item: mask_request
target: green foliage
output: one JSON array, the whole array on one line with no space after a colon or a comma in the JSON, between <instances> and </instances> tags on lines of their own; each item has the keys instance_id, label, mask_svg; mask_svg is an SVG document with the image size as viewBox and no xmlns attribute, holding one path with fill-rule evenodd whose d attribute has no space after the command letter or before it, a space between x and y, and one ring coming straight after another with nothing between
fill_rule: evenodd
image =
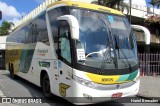
<instances>
[{"instance_id":1,"label":"green foliage","mask_svg":"<svg viewBox=\"0 0 160 106\"><path fill-rule=\"evenodd\" d=\"M123 0L98 0L98 3L97 4L108 7L115 9L116 9L123 12L126 7L127 10L127 15L129 12L129 8L128 4L124 3Z\"/></svg>"},{"instance_id":2,"label":"green foliage","mask_svg":"<svg viewBox=\"0 0 160 106\"><path fill-rule=\"evenodd\" d=\"M155 6L157 1L158 0L152 0L149 2L147 2L153 6Z\"/></svg>"},{"instance_id":3,"label":"green foliage","mask_svg":"<svg viewBox=\"0 0 160 106\"><path fill-rule=\"evenodd\" d=\"M150 16L149 18L145 19L145 24L148 26L152 26L159 27L160 25L160 17L158 16Z\"/></svg>"},{"instance_id":4,"label":"green foliage","mask_svg":"<svg viewBox=\"0 0 160 106\"><path fill-rule=\"evenodd\" d=\"M159 32L160 26L160 16L151 16L145 20L145 25L150 31L153 35L154 36L160 36L160 30Z\"/></svg>"},{"instance_id":5,"label":"green foliage","mask_svg":"<svg viewBox=\"0 0 160 106\"><path fill-rule=\"evenodd\" d=\"M156 5L159 9L160 6L160 0L157 0Z\"/></svg>"},{"instance_id":6,"label":"green foliage","mask_svg":"<svg viewBox=\"0 0 160 106\"><path fill-rule=\"evenodd\" d=\"M155 6L159 7L160 5L160 0L152 0L149 2L147 2L153 6L153 16L154 14L154 8Z\"/></svg>"},{"instance_id":7,"label":"green foliage","mask_svg":"<svg viewBox=\"0 0 160 106\"><path fill-rule=\"evenodd\" d=\"M1 26L0 29L0 36L4 35L8 35L9 34L9 30L10 30L12 25L15 25L11 22L3 21Z\"/></svg>"},{"instance_id":8,"label":"green foliage","mask_svg":"<svg viewBox=\"0 0 160 106\"><path fill-rule=\"evenodd\" d=\"M0 21L2 18L2 12L0 10Z\"/></svg>"},{"instance_id":9,"label":"green foliage","mask_svg":"<svg viewBox=\"0 0 160 106\"><path fill-rule=\"evenodd\" d=\"M115 5L120 4L120 2L124 1L122 0L98 0L98 3L101 5L106 6L111 8L115 8Z\"/></svg>"}]
</instances>

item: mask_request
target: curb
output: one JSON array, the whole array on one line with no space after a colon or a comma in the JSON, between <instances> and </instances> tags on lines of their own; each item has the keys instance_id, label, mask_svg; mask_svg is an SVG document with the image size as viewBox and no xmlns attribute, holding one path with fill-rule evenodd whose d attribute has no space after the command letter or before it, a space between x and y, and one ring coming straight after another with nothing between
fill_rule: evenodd
<instances>
[{"instance_id":1,"label":"curb","mask_svg":"<svg viewBox=\"0 0 160 106\"><path fill-rule=\"evenodd\" d=\"M139 94L135 96L145 99L152 100L156 98L158 101L157 103L160 103L160 97L148 97L147 95L141 94Z\"/></svg>"}]
</instances>

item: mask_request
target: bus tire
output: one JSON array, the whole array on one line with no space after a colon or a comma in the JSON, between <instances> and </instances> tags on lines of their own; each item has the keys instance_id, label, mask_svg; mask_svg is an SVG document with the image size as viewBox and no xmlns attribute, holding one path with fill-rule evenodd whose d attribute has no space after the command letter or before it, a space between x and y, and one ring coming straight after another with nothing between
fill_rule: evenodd
<instances>
[{"instance_id":1,"label":"bus tire","mask_svg":"<svg viewBox=\"0 0 160 106\"><path fill-rule=\"evenodd\" d=\"M9 68L10 73L10 77L13 79L17 78L16 77L16 75L14 73L14 68L12 63Z\"/></svg>"},{"instance_id":2,"label":"bus tire","mask_svg":"<svg viewBox=\"0 0 160 106\"><path fill-rule=\"evenodd\" d=\"M43 78L42 79L42 88L44 97L45 97L49 99L52 95L50 88L50 83L48 75L49 74L45 74Z\"/></svg>"}]
</instances>

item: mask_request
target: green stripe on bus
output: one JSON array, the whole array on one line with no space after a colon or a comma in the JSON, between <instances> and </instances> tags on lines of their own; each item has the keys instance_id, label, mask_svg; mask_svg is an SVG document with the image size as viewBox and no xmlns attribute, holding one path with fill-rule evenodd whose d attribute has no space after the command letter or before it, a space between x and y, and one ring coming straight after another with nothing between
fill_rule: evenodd
<instances>
[{"instance_id":1,"label":"green stripe on bus","mask_svg":"<svg viewBox=\"0 0 160 106\"><path fill-rule=\"evenodd\" d=\"M122 82L127 80L129 76L129 74L125 74L127 75L121 75L119 79L118 78L117 82Z\"/></svg>"},{"instance_id":2,"label":"green stripe on bus","mask_svg":"<svg viewBox=\"0 0 160 106\"><path fill-rule=\"evenodd\" d=\"M138 73L138 70L130 74L127 80L134 80Z\"/></svg>"}]
</instances>

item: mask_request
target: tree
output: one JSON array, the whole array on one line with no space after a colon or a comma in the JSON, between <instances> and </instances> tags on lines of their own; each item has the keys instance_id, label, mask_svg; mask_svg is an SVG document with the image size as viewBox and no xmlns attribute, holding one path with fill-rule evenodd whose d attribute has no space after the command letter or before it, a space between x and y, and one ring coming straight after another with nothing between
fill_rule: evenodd
<instances>
[{"instance_id":1,"label":"tree","mask_svg":"<svg viewBox=\"0 0 160 106\"><path fill-rule=\"evenodd\" d=\"M153 17L154 15L154 10L155 6L159 7L160 5L160 0L152 0L149 2L147 2L153 6Z\"/></svg>"},{"instance_id":2,"label":"tree","mask_svg":"<svg viewBox=\"0 0 160 106\"><path fill-rule=\"evenodd\" d=\"M123 0L98 0L98 2L92 2L96 4L97 4L108 7L116 9L123 12L125 8L127 11L127 15L129 12L129 7L125 2L124 4Z\"/></svg>"},{"instance_id":3,"label":"tree","mask_svg":"<svg viewBox=\"0 0 160 106\"><path fill-rule=\"evenodd\" d=\"M98 0L98 4L101 5L106 6L112 8L119 9L120 2L124 0ZM118 8L116 8L116 5L118 5Z\"/></svg>"},{"instance_id":4,"label":"tree","mask_svg":"<svg viewBox=\"0 0 160 106\"><path fill-rule=\"evenodd\" d=\"M0 21L2 18L2 13L0 9Z\"/></svg>"},{"instance_id":5,"label":"tree","mask_svg":"<svg viewBox=\"0 0 160 106\"><path fill-rule=\"evenodd\" d=\"M1 26L0 29L0 35L8 35L9 33L9 31L14 24L11 22L3 21Z\"/></svg>"},{"instance_id":6,"label":"tree","mask_svg":"<svg viewBox=\"0 0 160 106\"><path fill-rule=\"evenodd\" d=\"M156 3L156 5L159 9L160 5L160 0L157 0Z\"/></svg>"}]
</instances>

